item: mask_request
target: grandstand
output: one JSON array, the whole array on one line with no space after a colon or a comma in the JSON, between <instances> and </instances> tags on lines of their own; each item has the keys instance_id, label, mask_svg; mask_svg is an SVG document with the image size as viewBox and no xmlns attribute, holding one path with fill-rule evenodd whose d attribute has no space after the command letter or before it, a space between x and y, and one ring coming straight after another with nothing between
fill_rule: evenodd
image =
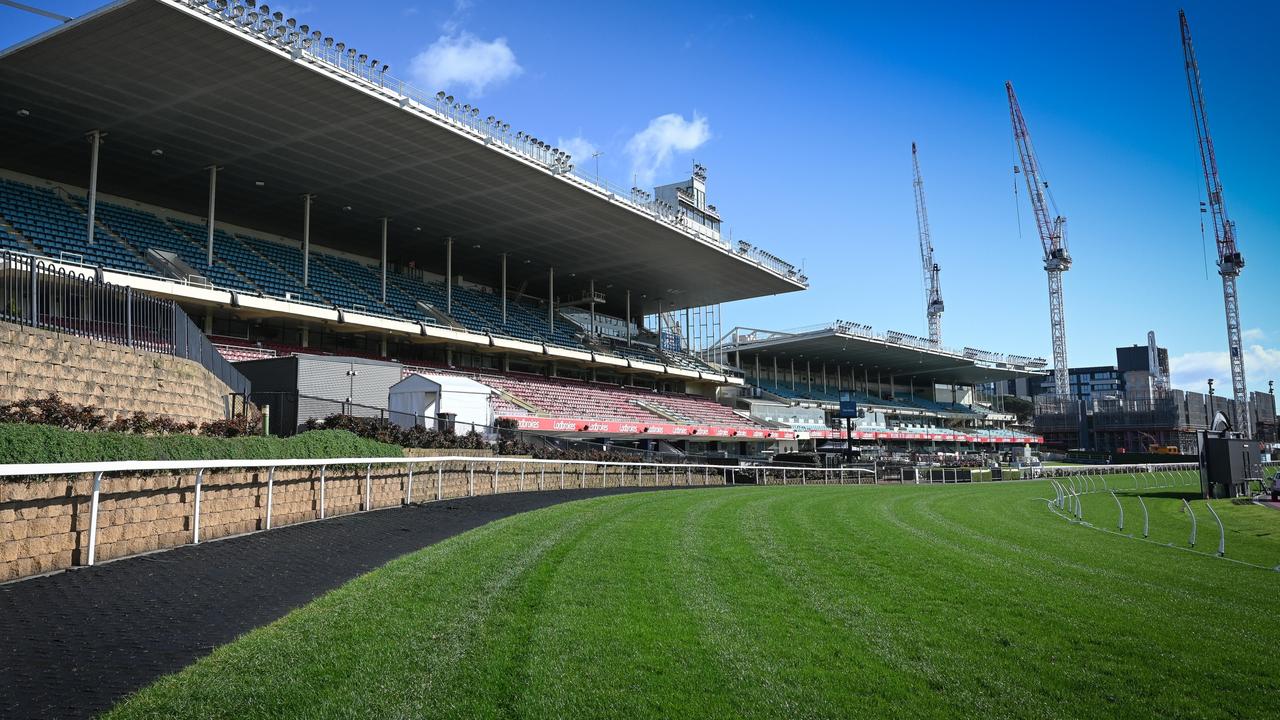
<instances>
[{"instance_id":1,"label":"grandstand","mask_svg":"<svg viewBox=\"0 0 1280 720\"><path fill-rule=\"evenodd\" d=\"M721 238L719 210L705 201L706 169L696 166L690 179L649 192L615 187L579 172L568 155L434 88L415 89L307 27L233 4L173 0L123 0L96 10L0 53L0 134L0 246L59 268L90 268L107 282L178 302L230 360L242 361L303 352L371 357L483 376L504 395L496 401L525 426L553 433L620 437L784 438L791 432L716 403L721 388L742 385L736 372L688 353L689 343L671 339L674 314L734 300L805 289L808 280L795 267L752 245ZM210 69L255 67L252 78Z\"/></svg>"},{"instance_id":2,"label":"grandstand","mask_svg":"<svg viewBox=\"0 0 1280 720\"><path fill-rule=\"evenodd\" d=\"M795 431L797 439L819 441L847 438L838 410L842 398L855 402L859 411L848 438L908 450L936 448L975 450L1007 444L1040 444L1042 437L1015 426L1016 416L1002 412L997 398L984 395L984 387L1002 380L1043 376L1044 360L965 348L957 351L932 345L929 341L898 332L876 333L867 325L839 321L789 332L736 328L727 334L714 350L745 376L747 384L737 404L758 420L778 420ZM782 410L779 406L809 410ZM823 413L821 422L813 411Z\"/></svg>"}]
</instances>

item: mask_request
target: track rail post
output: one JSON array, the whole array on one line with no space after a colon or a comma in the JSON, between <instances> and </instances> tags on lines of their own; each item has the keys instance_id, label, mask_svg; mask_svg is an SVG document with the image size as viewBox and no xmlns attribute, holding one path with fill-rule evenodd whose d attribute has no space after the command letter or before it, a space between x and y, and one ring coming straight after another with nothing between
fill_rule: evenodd
<instances>
[{"instance_id":1,"label":"track rail post","mask_svg":"<svg viewBox=\"0 0 1280 720\"><path fill-rule=\"evenodd\" d=\"M202 486L204 473L204 469L199 469L195 475L193 519L192 525L193 533L192 543L197 545L200 541L200 517L202 494Z\"/></svg>"},{"instance_id":2,"label":"track rail post","mask_svg":"<svg viewBox=\"0 0 1280 720\"><path fill-rule=\"evenodd\" d=\"M371 502L371 473L372 463L366 465L365 494L364 510L368 511L372 509Z\"/></svg>"},{"instance_id":3,"label":"track rail post","mask_svg":"<svg viewBox=\"0 0 1280 720\"><path fill-rule=\"evenodd\" d=\"M1185 498L1183 500L1184 506L1191 520L1191 531L1189 543L1191 547L1194 547L1196 543L1197 527L1196 517L1192 508Z\"/></svg>"},{"instance_id":4,"label":"track rail post","mask_svg":"<svg viewBox=\"0 0 1280 720\"><path fill-rule=\"evenodd\" d=\"M1217 523L1219 530L1219 541L1217 554L1220 558L1225 555L1225 531L1224 526L1220 518L1210 503L1206 501L1205 505Z\"/></svg>"},{"instance_id":5,"label":"track rail post","mask_svg":"<svg viewBox=\"0 0 1280 720\"><path fill-rule=\"evenodd\" d=\"M1122 531L1124 530L1124 510L1122 505L1114 491L1109 491L1116 503L1119 512L1118 529Z\"/></svg>"},{"instance_id":6,"label":"track rail post","mask_svg":"<svg viewBox=\"0 0 1280 720\"><path fill-rule=\"evenodd\" d=\"M1141 495L1138 495L1137 498L1143 511L1143 537L1146 538L1149 536L1149 513Z\"/></svg>"},{"instance_id":7,"label":"track rail post","mask_svg":"<svg viewBox=\"0 0 1280 720\"><path fill-rule=\"evenodd\" d=\"M103 473L99 471L94 473L91 498L90 525L87 560L86 564L90 566L95 565L96 555L96 547L100 499L101 482Z\"/></svg>"},{"instance_id":8,"label":"track rail post","mask_svg":"<svg viewBox=\"0 0 1280 720\"><path fill-rule=\"evenodd\" d=\"M274 479L275 466L268 467L267 496L265 527L269 531L272 526Z\"/></svg>"}]
</instances>

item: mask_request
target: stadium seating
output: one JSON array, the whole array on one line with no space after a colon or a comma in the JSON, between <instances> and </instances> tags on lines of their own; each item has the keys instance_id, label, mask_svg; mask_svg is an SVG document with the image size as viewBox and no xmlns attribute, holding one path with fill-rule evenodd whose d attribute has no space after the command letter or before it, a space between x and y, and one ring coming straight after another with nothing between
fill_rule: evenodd
<instances>
[{"instance_id":1,"label":"stadium seating","mask_svg":"<svg viewBox=\"0 0 1280 720\"><path fill-rule=\"evenodd\" d=\"M151 268L131 249L122 245L109 233L100 228L95 229L93 245L86 242L87 217L51 189L0 179L0 215L44 254L56 259L66 259L138 273L154 274Z\"/></svg>"},{"instance_id":2,"label":"stadium seating","mask_svg":"<svg viewBox=\"0 0 1280 720\"><path fill-rule=\"evenodd\" d=\"M203 248L196 245L175 228L150 213L107 202L98 202L97 207L97 218L117 234L126 238L134 248L143 253L153 248L173 253L216 286L240 290L259 291L245 279L240 276L219 257L215 256L215 265L207 266L207 254Z\"/></svg>"},{"instance_id":3,"label":"stadium seating","mask_svg":"<svg viewBox=\"0 0 1280 720\"><path fill-rule=\"evenodd\" d=\"M148 275L163 274L144 259L150 249L171 253L215 287L305 303L349 309L372 314L438 324L437 316L418 307L418 302L426 303L443 315L447 304L444 281L423 278L410 271L388 273L387 300L383 303L378 268L359 260L313 248L307 287L302 286L302 251L298 245L215 228L213 266L208 266L205 225L100 199L96 206L97 229L93 246L84 242L87 200L82 194L62 197L53 189L2 179L0 183L0 215L40 252L53 258ZM474 332L588 351L580 328L561 314L551 327L545 306L524 298L509 298L504 322L500 294L470 286L454 285L451 318L461 327ZM647 362L701 371L712 368L693 356L603 340L596 350ZM30 253L31 248L0 226L0 247Z\"/></svg>"},{"instance_id":4,"label":"stadium seating","mask_svg":"<svg viewBox=\"0 0 1280 720\"><path fill-rule=\"evenodd\" d=\"M519 400L533 411L500 397L494 408L499 415L537 415L547 417L596 420L687 424L742 428L757 428L763 426L710 399L699 396L679 393L664 393L642 388L629 387L519 373L407 367L406 370L415 370L427 373L448 373L465 375Z\"/></svg>"}]
</instances>

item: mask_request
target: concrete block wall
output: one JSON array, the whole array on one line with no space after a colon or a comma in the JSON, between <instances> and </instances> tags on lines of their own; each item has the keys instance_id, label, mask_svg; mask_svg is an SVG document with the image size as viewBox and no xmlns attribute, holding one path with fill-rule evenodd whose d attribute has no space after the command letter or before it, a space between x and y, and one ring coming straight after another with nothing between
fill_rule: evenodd
<instances>
[{"instance_id":1,"label":"concrete block wall","mask_svg":"<svg viewBox=\"0 0 1280 720\"><path fill-rule=\"evenodd\" d=\"M0 323L0 403L55 393L71 403L94 405L111 418L140 411L200 423L224 418L224 397L231 392L229 387L197 362L182 358L10 323Z\"/></svg>"},{"instance_id":2,"label":"concrete block wall","mask_svg":"<svg viewBox=\"0 0 1280 720\"><path fill-rule=\"evenodd\" d=\"M472 460L438 461L427 459L413 465L410 497L410 468L404 465L327 467L324 472L324 506L326 518L364 510L368 492L370 509L395 507L407 502L427 502L475 495L574 488L675 486L724 484L725 478L720 472L674 466L656 471L651 467L555 463L505 463L481 456ZM87 564L93 478L87 475L53 478L0 478L0 582ZM176 473L104 476L100 493L96 562L187 544L193 541L195 471ZM321 472L319 467L278 469L272 477L268 492L268 469L206 472L202 482L200 525L201 541L265 530L269 494L272 528L320 519Z\"/></svg>"}]
</instances>

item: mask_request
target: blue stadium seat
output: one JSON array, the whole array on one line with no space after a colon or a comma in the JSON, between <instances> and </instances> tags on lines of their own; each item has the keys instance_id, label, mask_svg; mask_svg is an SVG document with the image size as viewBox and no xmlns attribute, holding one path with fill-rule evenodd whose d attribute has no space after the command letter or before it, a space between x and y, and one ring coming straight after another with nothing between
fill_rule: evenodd
<instances>
[{"instance_id":1,"label":"blue stadium seat","mask_svg":"<svg viewBox=\"0 0 1280 720\"><path fill-rule=\"evenodd\" d=\"M120 243L101 228L95 228L93 245L86 241L87 216L60 197L51 189L0 179L0 214L43 253L51 258L143 274L154 274L153 270L134 252Z\"/></svg>"}]
</instances>

